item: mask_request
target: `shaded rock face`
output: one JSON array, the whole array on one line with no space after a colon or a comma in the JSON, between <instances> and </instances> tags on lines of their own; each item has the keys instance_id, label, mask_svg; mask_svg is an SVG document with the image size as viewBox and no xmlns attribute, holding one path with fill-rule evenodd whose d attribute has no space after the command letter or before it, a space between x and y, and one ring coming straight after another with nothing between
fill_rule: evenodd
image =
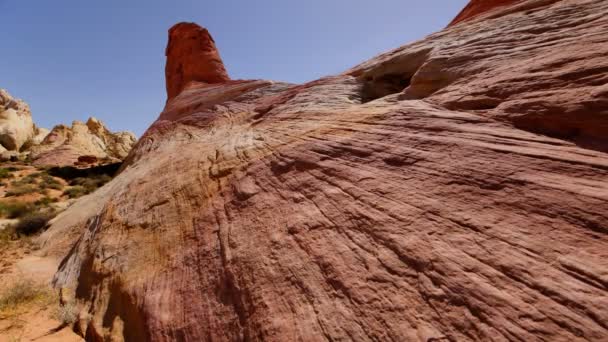
<instances>
[{"instance_id":1,"label":"shaded rock face","mask_svg":"<svg viewBox=\"0 0 608 342\"><path fill-rule=\"evenodd\" d=\"M194 84L172 100L134 148L116 179L59 215L41 238L48 254L70 249L56 276L56 286L73 288L82 314L76 329L89 340L307 340L485 341L492 340L602 341L608 339L608 156L606 152L607 103L608 2L576 0L550 2L522 1L529 9L482 21L466 22L384 54L340 74L301 85L262 81L232 81Z\"/></svg>"},{"instance_id":2,"label":"shaded rock face","mask_svg":"<svg viewBox=\"0 0 608 342\"><path fill-rule=\"evenodd\" d=\"M226 71L213 39L207 30L193 23L178 23L169 30L169 39L166 51L167 62L165 70L167 95L169 100L175 97L191 82L217 83L228 81L229 77Z\"/></svg>"},{"instance_id":3,"label":"shaded rock face","mask_svg":"<svg viewBox=\"0 0 608 342\"><path fill-rule=\"evenodd\" d=\"M0 143L4 149L11 151L19 151L23 145L37 133L32 118L29 106L23 100L14 99L5 89L0 89Z\"/></svg>"},{"instance_id":4,"label":"shaded rock face","mask_svg":"<svg viewBox=\"0 0 608 342\"><path fill-rule=\"evenodd\" d=\"M450 24L450 25L454 25L460 22L466 21L496 9L509 5L522 2L522 0L471 0L468 4Z\"/></svg>"},{"instance_id":5,"label":"shaded rock face","mask_svg":"<svg viewBox=\"0 0 608 342\"><path fill-rule=\"evenodd\" d=\"M136 137L131 132L125 132L111 133L103 124L103 123L95 118L91 118L86 122L74 121L71 127L60 125L54 127L50 133L37 145L30 147L31 157L35 165L56 165L60 166L77 164L80 156L85 156L94 157L100 159L121 160L125 158L136 141Z\"/></svg>"}]
</instances>

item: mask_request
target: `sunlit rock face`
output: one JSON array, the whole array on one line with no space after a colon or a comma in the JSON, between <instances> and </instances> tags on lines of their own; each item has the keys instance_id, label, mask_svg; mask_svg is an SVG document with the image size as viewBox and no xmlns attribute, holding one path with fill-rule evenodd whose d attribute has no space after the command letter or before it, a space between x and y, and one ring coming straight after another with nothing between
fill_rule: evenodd
<instances>
[{"instance_id":1,"label":"sunlit rock face","mask_svg":"<svg viewBox=\"0 0 608 342\"><path fill-rule=\"evenodd\" d=\"M169 30L169 41L166 50L167 63L165 71L166 77L166 84L168 99L172 99L176 96L193 81L209 83L218 83L228 81L229 78L213 39L207 30L193 23L178 23Z\"/></svg>"},{"instance_id":2,"label":"sunlit rock face","mask_svg":"<svg viewBox=\"0 0 608 342\"><path fill-rule=\"evenodd\" d=\"M71 127L64 125L57 125L50 131L40 143L29 148L32 160L35 165L68 166L76 164L80 156L93 156L100 160L105 160L108 162L117 162L124 159L128 154L136 142L136 138L134 134L129 132L119 132L113 133L98 119L91 117L86 122L78 121L74 121Z\"/></svg>"},{"instance_id":3,"label":"sunlit rock face","mask_svg":"<svg viewBox=\"0 0 608 342\"><path fill-rule=\"evenodd\" d=\"M468 4L451 23L450 25L454 25L461 22L471 20L471 19L490 12L498 10L513 4L521 3L523 0L471 0Z\"/></svg>"},{"instance_id":4,"label":"sunlit rock face","mask_svg":"<svg viewBox=\"0 0 608 342\"><path fill-rule=\"evenodd\" d=\"M35 135L35 128L28 104L21 100L13 98L6 90L0 88L0 145L3 150L14 151L19 151L24 144Z\"/></svg>"},{"instance_id":5,"label":"sunlit rock face","mask_svg":"<svg viewBox=\"0 0 608 342\"><path fill-rule=\"evenodd\" d=\"M597 0L540 1L528 0L515 5L527 9L464 22L374 58L343 73L300 85L266 81L198 80L170 95L166 107L130 153L117 178L63 212L41 238L46 253L69 252L55 277L56 286L72 288L81 314L75 329L89 340L214 340L320 341L325 340L394 341L538 341L600 341L608 339L608 157L606 153L608 130L608 2ZM189 67L209 68L202 58Z\"/></svg>"}]
</instances>

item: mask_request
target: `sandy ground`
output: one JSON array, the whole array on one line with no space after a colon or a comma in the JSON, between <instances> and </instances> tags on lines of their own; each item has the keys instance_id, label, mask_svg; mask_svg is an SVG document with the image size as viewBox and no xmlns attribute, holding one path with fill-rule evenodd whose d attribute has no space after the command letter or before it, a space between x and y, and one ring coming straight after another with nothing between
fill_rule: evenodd
<instances>
[{"instance_id":1,"label":"sandy ground","mask_svg":"<svg viewBox=\"0 0 608 342\"><path fill-rule=\"evenodd\" d=\"M36 247L31 239L25 238L17 241L10 241L5 244L0 244L0 297L17 284L28 283L38 285L44 294L41 298L25 304L20 304L16 308L0 312L0 342L33 341L83 341L80 337L72 332L71 327L66 327L56 317L56 313L59 306L59 295L50 285L51 280L57 268L59 261L52 257L37 255ZM38 171L34 167L26 166L20 166L21 170L13 172L14 178L4 179L0 188L0 202L20 202L31 203L44 196L38 193L6 198L5 193L10 187L10 183ZM62 196L62 191L49 189L47 196L63 200L53 205L68 204ZM0 229L18 221L13 219L0 219ZM56 179L63 184L67 184L62 179Z\"/></svg>"},{"instance_id":2,"label":"sandy ground","mask_svg":"<svg viewBox=\"0 0 608 342\"><path fill-rule=\"evenodd\" d=\"M27 241L15 241L4 247L0 254L2 262L0 266L0 291L4 291L17 282L25 280L45 287L49 291L48 296L42 300L27 304L9 312L0 313L0 342L31 341L83 341L80 337L72 332L71 328L62 326L62 322L56 319L54 315L58 307L59 298L57 292L51 288L50 281L57 268L59 261L51 257L36 256L35 246Z\"/></svg>"}]
</instances>

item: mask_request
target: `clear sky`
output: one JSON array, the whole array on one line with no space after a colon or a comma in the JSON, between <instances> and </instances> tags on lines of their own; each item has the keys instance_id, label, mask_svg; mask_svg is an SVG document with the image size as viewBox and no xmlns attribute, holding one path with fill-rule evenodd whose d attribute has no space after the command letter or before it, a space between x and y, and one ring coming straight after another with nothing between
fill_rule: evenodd
<instances>
[{"instance_id":1,"label":"clear sky","mask_svg":"<svg viewBox=\"0 0 608 342\"><path fill-rule=\"evenodd\" d=\"M139 135L155 120L162 109L166 98L164 79L165 49L168 28L179 21L192 21L208 28L215 40L230 76L234 79L262 78L299 83L341 72L382 52L421 38L444 27L467 4L467 0L311 0L304 1L276 0L103 0L95 1L73 0L0 0L0 88L5 88L13 95L30 103L35 121L39 126L50 128L56 124L82 120L94 116L102 120L113 130L130 130Z\"/></svg>"}]
</instances>

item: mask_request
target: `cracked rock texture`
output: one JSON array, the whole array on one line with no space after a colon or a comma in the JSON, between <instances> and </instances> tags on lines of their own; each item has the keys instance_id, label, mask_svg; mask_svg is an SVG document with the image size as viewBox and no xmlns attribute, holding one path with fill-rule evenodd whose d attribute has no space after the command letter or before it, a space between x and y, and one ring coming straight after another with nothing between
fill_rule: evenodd
<instances>
[{"instance_id":1,"label":"cracked rock texture","mask_svg":"<svg viewBox=\"0 0 608 342\"><path fill-rule=\"evenodd\" d=\"M195 82L175 96L130 153L119 176L57 217L41 238L48 254L70 249L54 279L57 286L72 289L81 312L75 329L89 340L323 341L328 340L386 341L608 341L608 132L608 2L599 0L525 1L501 15L462 23L372 59L344 73L301 85L264 81Z\"/></svg>"}]
</instances>

